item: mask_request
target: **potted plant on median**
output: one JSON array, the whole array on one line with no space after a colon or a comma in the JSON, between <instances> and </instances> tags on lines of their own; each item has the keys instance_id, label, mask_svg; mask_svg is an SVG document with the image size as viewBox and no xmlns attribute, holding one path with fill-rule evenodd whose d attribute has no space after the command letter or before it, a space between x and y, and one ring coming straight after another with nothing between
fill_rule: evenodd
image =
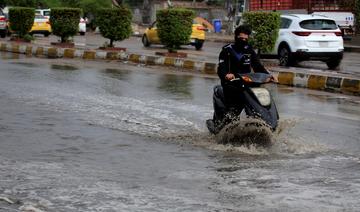
<instances>
[{"instance_id":1,"label":"potted plant on median","mask_svg":"<svg viewBox=\"0 0 360 212\"><path fill-rule=\"evenodd\" d=\"M61 43L51 43L54 45L59 45L63 47L73 47L74 43L70 41L69 37L72 37L77 34L79 27L80 16L81 14L81 9L77 8L52 8L51 11L50 19L50 23L52 28L53 34L59 36L61 39Z\"/></svg>"},{"instance_id":2,"label":"potted plant on median","mask_svg":"<svg viewBox=\"0 0 360 212\"><path fill-rule=\"evenodd\" d=\"M131 11L127 8L121 5L121 6L114 8L107 8L98 10L96 20L96 22L103 37L110 39L110 43L106 43L102 48L108 50L127 50L124 48L114 48L114 41L121 41L125 39L130 37L132 30L131 25L132 15Z\"/></svg>"},{"instance_id":3,"label":"potted plant on median","mask_svg":"<svg viewBox=\"0 0 360 212\"><path fill-rule=\"evenodd\" d=\"M280 25L280 13L276 12L247 12L243 14L244 22L250 26L254 32L254 34L251 38L250 41L254 48L258 49L258 53L265 52L271 52L275 45L276 39L277 41Z\"/></svg>"},{"instance_id":4,"label":"potted plant on median","mask_svg":"<svg viewBox=\"0 0 360 212\"><path fill-rule=\"evenodd\" d=\"M14 36L10 39L16 41L30 42L33 38L29 33L33 25L35 16L35 11L33 8L19 7L9 8L9 23L10 29L14 34Z\"/></svg>"},{"instance_id":5,"label":"potted plant on median","mask_svg":"<svg viewBox=\"0 0 360 212\"><path fill-rule=\"evenodd\" d=\"M192 10L179 8L168 8L170 9L165 9L157 11L156 17L157 21L158 35L161 41L161 43L165 44L167 49L170 54L166 54L168 56L179 56L186 57L186 54L182 53L182 54L177 52L181 45L189 43L190 37L192 32L192 28L194 13ZM176 53L172 55L171 53Z\"/></svg>"}]
</instances>

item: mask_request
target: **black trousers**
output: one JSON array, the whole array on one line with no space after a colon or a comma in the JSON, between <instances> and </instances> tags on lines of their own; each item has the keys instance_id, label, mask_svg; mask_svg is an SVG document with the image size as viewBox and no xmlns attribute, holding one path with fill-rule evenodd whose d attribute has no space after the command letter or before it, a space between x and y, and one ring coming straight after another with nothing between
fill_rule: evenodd
<instances>
[{"instance_id":1,"label":"black trousers","mask_svg":"<svg viewBox=\"0 0 360 212\"><path fill-rule=\"evenodd\" d=\"M243 102L243 95L241 91L232 87L224 85L225 86L218 85L214 87L213 101L214 113L214 114L213 118L214 122L218 124L223 122L226 116L229 112L237 114L241 113L244 107Z\"/></svg>"}]
</instances>

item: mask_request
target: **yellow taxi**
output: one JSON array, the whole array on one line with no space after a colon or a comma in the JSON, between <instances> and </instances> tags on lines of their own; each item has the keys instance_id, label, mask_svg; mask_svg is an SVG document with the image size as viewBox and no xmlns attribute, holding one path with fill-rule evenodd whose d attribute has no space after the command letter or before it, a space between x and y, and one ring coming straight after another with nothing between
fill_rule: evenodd
<instances>
[{"instance_id":1,"label":"yellow taxi","mask_svg":"<svg viewBox=\"0 0 360 212\"><path fill-rule=\"evenodd\" d=\"M200 24L194 23L192 26L192 33L190 37L190 43L188 44L195 46L196 50L200 50L202 48L203 44L205 41L205 28ZM150 27L146 29L144 34L142 38L142 42L145 47L149 47L152 44L161 44L161 42L158 36L158 30L157 32L156 22L154 22Z\"/></svg>"},{"instance_id":2,"label":"yellow taxi","mask_svg":"<svg viewBox=\"0 0 360 212\"><path fill-rule=\"evenodd\" d=\"M49 19L42 15L38 14L35 15L34 23L30 31L30 34L42 34L46 37L48 37L51 33L52 32L51 27L49 20Z\"/></svg>"}]
</instances>

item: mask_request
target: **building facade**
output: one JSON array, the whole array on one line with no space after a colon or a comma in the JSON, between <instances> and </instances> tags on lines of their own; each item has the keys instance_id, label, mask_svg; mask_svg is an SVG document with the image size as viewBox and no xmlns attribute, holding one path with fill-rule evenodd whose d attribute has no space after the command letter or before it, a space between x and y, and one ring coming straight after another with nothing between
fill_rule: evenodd
<instances>
[{"instance_id":1,"label":"building facade","mask_svg":"<svg viewBox=\"0 0 360 212\"><path fill-rule=\"evenodd\" d=\"M131 4L134 16L134 22L141 24L149 24L153 23L156 19L156 11L167 8L168 6L168 0L143 0L145 1L140 1L136 4ZM224 6L211 6L207 5L206 1L201 2L191 1L172 0L171 2L174 7L178 7L187 8L194 10L197 16L199 16L210 21L213 19L222 19L227 16L227 12Z\"/></svg>"},{"instance_id":2,"label":"building facade","mask_svg":"<svg viewBox=\"0 0 360 212\"><path fill-rule=\"evenodd\" d=\"M261 11L296 10L303 10L309 13L315 12L326 11L353 11L355 7L355 0L250 0L250 4L249 9L251 11Z\"/></svg>"}]
</instances>

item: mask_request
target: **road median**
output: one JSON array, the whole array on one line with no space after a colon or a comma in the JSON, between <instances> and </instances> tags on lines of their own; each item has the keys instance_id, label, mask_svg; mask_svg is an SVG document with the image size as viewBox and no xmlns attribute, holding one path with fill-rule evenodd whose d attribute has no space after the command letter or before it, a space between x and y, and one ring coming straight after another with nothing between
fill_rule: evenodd
<instances>
[{"instance_id":1,"label":"road median","mask_svg":"<svg viewBox=\"0 0 360 212\"><path fill-rule=\"evenodd\" d=\"M153 56L137 54L122 51L118 52L105 51L101 50L90 50L52 47L48 46L38 46L31 44L24 43L0 42L0 51L7 52L54 59L57 58L95 60L110 60L125 61L137 64L165 66L193 72L213 75L216 74L217 68L217 64L212 62L200 61L189 59L175 58L159 56ZM265 66L278 78L280 84L290 86L324 91L344 93L344 94L360 96L360 79L353 76L346 76L337 74L330 72L319 72L299 70L292 68L281 68L270 62L264 61Z\"/></svg>"}]
</instances>

